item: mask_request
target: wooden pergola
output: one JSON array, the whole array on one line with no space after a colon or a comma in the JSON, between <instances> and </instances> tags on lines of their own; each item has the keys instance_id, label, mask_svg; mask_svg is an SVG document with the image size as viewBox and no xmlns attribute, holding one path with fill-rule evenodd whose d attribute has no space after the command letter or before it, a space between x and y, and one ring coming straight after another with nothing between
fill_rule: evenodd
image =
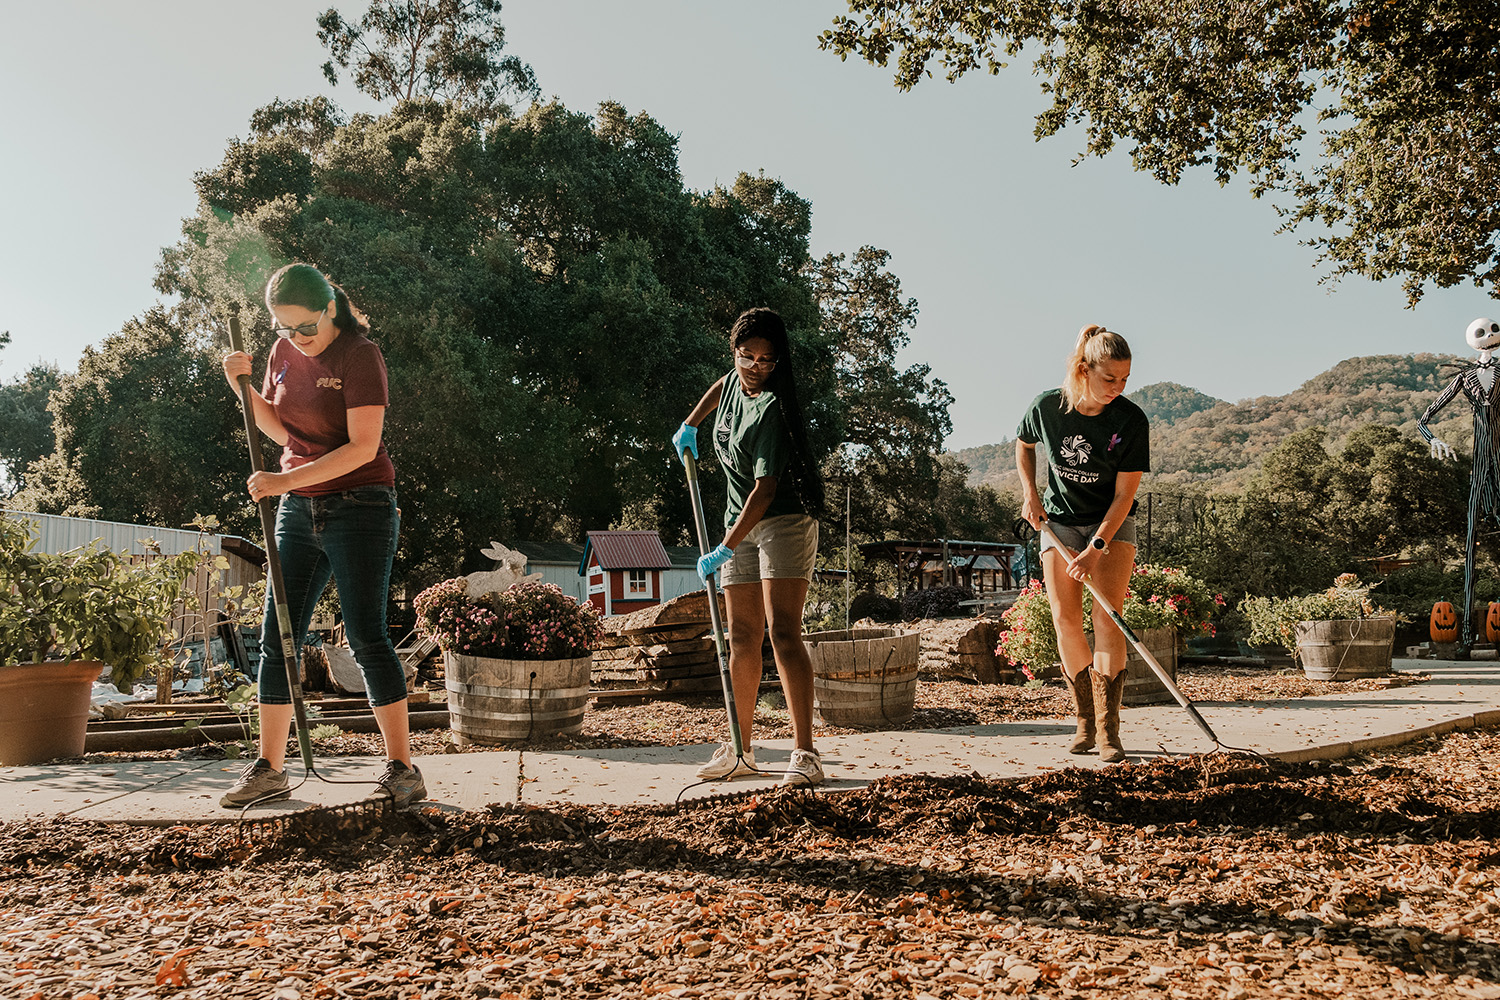
<instances>
[{"instance_id":1,"label":"wooden pergola","mask_svg":"<svg viewBox=\"0 0 1500 1000\"><path fill-rule=\"evenodd\" d=\"M978 594L1015 589L1015 583L1010 570L1011 559L1020 545L1015 543L946 539L932 540L889 540L862 544L858 547L867 562L886 561L894 564L898 594L945 585L963 585Z\"/></svg>"}]
</instances>

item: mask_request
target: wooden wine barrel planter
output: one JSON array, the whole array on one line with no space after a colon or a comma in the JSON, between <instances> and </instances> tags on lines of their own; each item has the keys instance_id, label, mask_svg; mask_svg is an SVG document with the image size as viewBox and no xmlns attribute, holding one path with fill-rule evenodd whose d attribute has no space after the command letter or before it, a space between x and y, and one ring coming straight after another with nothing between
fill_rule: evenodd
<instances>
[{"instance_id":1,"label":"wooden wine barrel planter","mask_svg":"<svg viewBox=\"0 0 1500 1000\"><path fill-rule=\"evenodd\" d=\"M920 639L919 633L883 628L863 628L809 633L804 636L813 666L814 706L822 724L846 728L879 729L908 722L914 714Z\"/></svg>"},{"instance_id":2,"label":"wooden wine barrel planter","mask_svg":"<svg viewBox=\"0 0 1500 1000\"><path fill-rule=\"evenodd\" d=\"M444 652L445 684L448 695L450 726L459 744L474 743L489 745L557 735L572 735L580 732L589 695L591 655L561 660L513 660L466 656Z\"/></svg>"},{"instance_id":3,"label":"wooden wine barrel planter","mask_svg":"<svg viewBox=\"0 0 1500 1000\"><path fill-rule=\"evenodd\" d=\"M75 660L70 663L54 662L0 666L0 765L31 765L62 758L76 757L84 755L92 687L104 667L100 662Z\"/></svg>"},{"instance_id":4,"label":"wooden wine barrel planter","mask_svg":"<svg viewBox=\"0 0 1500 1000\"><path fill-rule=\"evenodd\" d=\"M1127 643L1126 679L1122 701L1124 705L1134 706L1176 703L1174 698L1133 644ZM1175 683L1178 665L1177 630L1172 628L1135 630L1137 636ZM1091 650L1094 643L1094 634L1090 631L1087 635Z\"/></svg>"},{"instance_id":5,"label":"wooden wine barrel planter","mask_svg":"<svg viewBox=\"0 0 1500 1000\"><path fill-rule=\"evenodd\" d=\"M1299 622L1294 627L1298 653L1306 677L1317 680L1346 680L1361 677L1385 675L1390 672L1396 623L1392 618L1368 618L1364 619L1311 621Z\"/></svg>"}]
</instances>

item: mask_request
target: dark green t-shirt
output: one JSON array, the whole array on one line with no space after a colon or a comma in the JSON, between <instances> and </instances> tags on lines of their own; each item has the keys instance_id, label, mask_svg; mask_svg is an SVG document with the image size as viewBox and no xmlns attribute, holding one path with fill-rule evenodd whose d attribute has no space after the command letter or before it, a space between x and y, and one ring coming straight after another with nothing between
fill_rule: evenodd
<instances>
[{"instance_id":1,"label":"dark green t-shirt","mask_svg":"<svg viewBox=\"0 0 1500 1000\"><path fill-rule=\"evenodd\" d=\"M1119 396L1094 417L1064 410L1061 388L1042 393L1032 403L1016 432L1019 441L1041 446L1049 467L1044 506L1049 518L1065 525L1090 525L1102 521L1114 497L1117 473L1149 471L1149 425L1144 412L1126 397Z\"/></svg>"},{"instance_id":2,"label":"dark green t-shirt","mask_svg":"<svg viewBox=\"0 0 1500 1000\"><path fill-rule=\"evenodd\" d=\"M726 531L738 518L757 479L769 476L778 477L778 489L764 518L805 512L793 484L788 481L792 446L773 392L766 390L751 398L742 391L737 372L731 371L725 380L720 403L713 416L713 439L716 453L725 471L727 480Z\"/></svg>"}]
</instances>

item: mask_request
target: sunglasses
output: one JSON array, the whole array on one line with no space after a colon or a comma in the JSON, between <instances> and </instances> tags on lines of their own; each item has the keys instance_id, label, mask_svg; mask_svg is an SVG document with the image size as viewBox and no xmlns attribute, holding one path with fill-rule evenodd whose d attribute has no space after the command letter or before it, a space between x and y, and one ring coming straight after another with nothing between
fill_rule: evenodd
<instances>
[{"instance_id":1,"label":"sunglasses","mask_svg":"<svg viewBox=\"0 0 1500 1000\"><path fill-rule=\"evenodd\" d=\"M318 328L327 311L326 307L320 313L317 320L291 327L273 325L273 331L278 337L289 338L293 336L310 337L315 336Z\"/></svg>"}]
</instances>

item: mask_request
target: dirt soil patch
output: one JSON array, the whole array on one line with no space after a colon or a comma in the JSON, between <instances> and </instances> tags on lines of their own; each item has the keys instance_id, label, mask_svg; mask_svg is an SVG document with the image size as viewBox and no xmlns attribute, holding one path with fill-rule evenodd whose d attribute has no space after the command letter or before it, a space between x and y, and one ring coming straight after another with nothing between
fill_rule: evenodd
<instances>
[{"instance_id":1,"label":"dirt soil patch","mask_svg":"<svg viewBox=\"0 0 1500 1000\"><path fill-rule=\"evenodd\" d=\"M781 792L687 808L515 807L294 823L252 839L209 825L155 830L56 821L0 825L0 995L19 998L254 997L505 998L633 996L754 998L1016 996L1055 997L1500 997L1500 854L1490 839L1500 827L1500 734L1474 730L1333 763L1290 765L1230 754L1056 772L1026 780L903 776L842 793Z\"/></svg>"}]
</instances>

